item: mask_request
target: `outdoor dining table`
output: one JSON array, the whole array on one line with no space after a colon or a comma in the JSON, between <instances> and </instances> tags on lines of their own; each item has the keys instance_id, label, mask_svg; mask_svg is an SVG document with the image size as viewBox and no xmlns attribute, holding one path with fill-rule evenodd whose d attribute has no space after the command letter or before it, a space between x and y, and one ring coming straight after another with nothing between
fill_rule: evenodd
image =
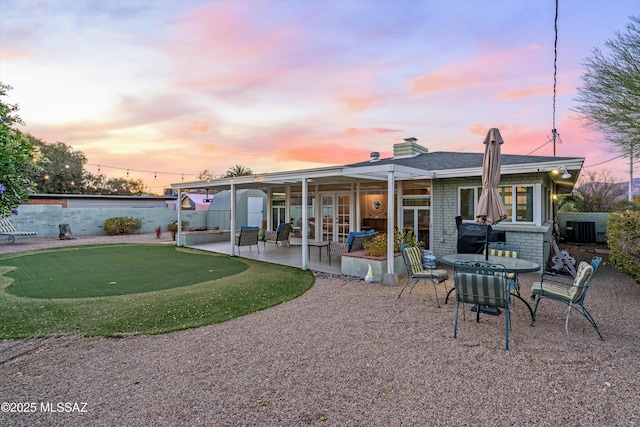
<instances>
[{"instance_id":1,"label":"outdoor dining table","mask_svg":"<svg viewBox=\"0 0 640 427\"><path fill-rule=\"evenodd\" d=\"M514 258L488 255L488 260L484 254L449 254L441 257L439 261L445 264L452 266L457 262L467 262L471 261L484 262L488 262L492 264L496 264L503 265L507 272L519 273L534 272L539 271L540 267L538 263L519 258ZM534 313L529 303L516 293L511 292L511 295L522 301L528 309L530 313L533 326L534 318ZM449 295L455 288L455 287L449 291L445 300L445 304L447 302Z\"/></svg>"}]
</instances>

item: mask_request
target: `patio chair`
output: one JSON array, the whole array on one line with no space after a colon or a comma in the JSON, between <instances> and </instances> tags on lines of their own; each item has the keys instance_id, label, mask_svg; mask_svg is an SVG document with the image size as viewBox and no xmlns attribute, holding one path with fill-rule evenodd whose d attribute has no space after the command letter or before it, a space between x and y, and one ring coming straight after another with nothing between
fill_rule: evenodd
<instances>
[{"instance_id":1,"label":"patio chair","mask_svg":"<svg viewBox=\"0 0 640 427\"><path fill-rule=\"evenodd\" d=\"M286 242L286 245L289 246L289 236L291 229L291 223L280 223L275 231L266 231L265 236L264 245L266 249L266 243L274 243L279 251L279 244Z\"/></svg>"},{"instance_id":2,"label":"patio chair","mask_svg":"<svg viewBox=\"0 0 640 427\"><path fill-rule=\"evenodd\" d=\"M505 309L505 349L509 350L510 308L509 288L506 277L506 270L504 266L483 262L468 261L470 262L455 262L454 267L454 281L456 292L456 309L454 329L454 339L458 338L457 333L460 303L463 305L463 319L465 318L464 303L477 304L476 321L479 322L480 306L485 306Z\"/></svg>"},{"instance_id":3,"label":"patio chair","mask_svg":"<svg viewBox=\"0 0 640 427\"><path fill-rule=\"evenodd\" d=\"M406 288L411 284L410 294L412 291L414 286L421 280L430 280L433 284L438 308L440 308L439 300L437 292L437 285L444 282L445 292L447 292L446 280L449 278L447 271L443 269L429 268L425 268L422 263L421 254L419 249L408 244L402 244L399 248L402 254L407 273L407 281L398 296L398 300Z\"/></svg>"},{"instance_id":4,"label":"patio chair","mask_svg":"<svg viewBox=\"0 0 640 427\"><path fill-rule=\"evenodd\" d=\"M8 236L8 243L15 243L15 236L37 236L37 232L33 231L17 231L8 218L0 218L0 235L4 235Z\"/></svg>"},{"instance_id":5,"label":"patio chair","mask_svg":"<svg viewBox=\"0 0 640 427\"><path fill-rule=\"evenodd\" d=\"M239 233L236 234L235 239L235 245L239 247L244 246L249 246L250 250L252 245L256 245L259 254L258 240L259 232L259 227L242 226Z\"/></svg>"},{"instance_id":6,"label":"patio chair","mask_svg":"<svg viewBox=\"0 0 640 427\"><path fill-rule=\"evenodd\" d=\"M568 324L572 308L584 316L594 328L601 340L604 340L595 321L584 305L585 298L595 276L596 272L602 261L602 258L596 256L588 263L584 261L580 262L573 283L566 282L569 277L550 272L544 272L540 282L533 282L531 299L537 299L534 311L534 317L540 303L543 298L558 301L568 306L567 316L565 322L565 330L568 335Z\"/></svg>"},{"instance_id":7,"label":"patio chair","mask_svg":"<svg viewBox=\"0 0 640 427\"><path fill-rule=\"evenodd\" d=\"M497 256L514 258L518 258L518 254L520 250L518 246L513 244L502 242L489 242L488 247L490 257L491 256ZM520 287L517 273L513 272L507 272L507 278L510 292L515 290L516 294L520 296Z\"/></svg>"},{"instance_id":8,"label":"patio chair","mask_svg":"<svg viewBox=\"0 0 640 427\"><path fill-rule=\"evenodd\" d=\"M377 236L377 232L374 230L368 230L370 231L350 232L345 242L337 242L331 241L329 245L328 254L329 260L329 264L331 264L331 256L340 256L345 253L364 250L364 243L365 243L373 239Z\"/></svg>"}]
</instances>

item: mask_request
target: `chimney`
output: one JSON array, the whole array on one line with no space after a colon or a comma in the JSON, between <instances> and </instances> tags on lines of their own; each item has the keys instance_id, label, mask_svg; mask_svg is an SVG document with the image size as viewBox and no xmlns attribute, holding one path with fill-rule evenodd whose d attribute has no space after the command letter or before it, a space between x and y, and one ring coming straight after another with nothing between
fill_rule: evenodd
<instances>
[{"instance_id":1,"label":"chimney","mask_svg":"<svg viewBox=\"0 0 640 427\"><path fill-rule=\"evenodd\" d=\"M406 138L403 143L394 144L394 158L403 157L410 157L422 154L428 153L428 149L418 144L416 138L410 137L412 138Z\"/></svg>"}]
</instances>

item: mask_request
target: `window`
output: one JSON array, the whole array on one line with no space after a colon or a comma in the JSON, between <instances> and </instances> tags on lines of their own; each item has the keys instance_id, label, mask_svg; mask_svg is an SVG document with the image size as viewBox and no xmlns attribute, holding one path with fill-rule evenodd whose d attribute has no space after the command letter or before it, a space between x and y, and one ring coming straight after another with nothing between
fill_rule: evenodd
<instances>
[{"instance_id":1,"label":"window","mask_svg":"<svg viewBox=\"0 0 640 427\"><path fill-rule=\"evenodd\" d=\"M514 185L512 186L500 186L498 190L502 197L508 216L504 222L521 223L532 223L536 222L536 206L540 203L535 200L535 185ZM458 214L462 217L463 221L475 221L475 214L478 200L481 193L481 187L460 187L458 197Z\"/></svg>"},{"instance_id":2,"label":"window","mask_svg":"<svg viewBox=\"0 0 640 427\"><path fill-rule=\"evenodd\" d=\"M480 188L475 189L477 188L459 188L459 210L458 214L462 217L463 220L471 221L475 221L475 209L477 201L476 193L479 192Z\"/></svg>"},{"instance_id":3,"label":"window","mask_svg":"<svg viewBox=\"0 0 640 427\"><path fill-rule=\"evenodd\" d=\"M534 218L533 211L533 186L520 186L516 188L516 201L515 214L516 222L533 222Z\"/></svg>"}]
</instances>

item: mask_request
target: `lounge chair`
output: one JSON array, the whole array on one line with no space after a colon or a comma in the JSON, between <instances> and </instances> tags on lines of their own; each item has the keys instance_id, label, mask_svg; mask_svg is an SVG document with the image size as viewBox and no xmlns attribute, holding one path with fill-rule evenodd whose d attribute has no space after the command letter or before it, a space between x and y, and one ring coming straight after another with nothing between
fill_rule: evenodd
<instances>
[{"instance_id":1,"label":"lounge chair","mask_svg":"<svg viewBox=\"0 0 640 427\"><path fill-rule=\"evenodd\" d=\"M332 241L330 242L328 251L329 263L331 266L331 256L334 255L340 256L345 253L357 251L365 249L363 244L375 238L377 233L374 229L369 231L350 232L345 242L336 242Z\"/></svg>"},{"instance_id":2,"label":"lounge chair","mask_svg":"<svg viewBox=\"0 0 640 427\"><path fill-rule=\"evenodd\" d=\"M235 237L235 245L239 247L242 246L249 246L251 252L251 246L256 245L259 254L258 240L259 232L259 227L242 226L239 233Z\"/></svg>"},{"instance_id":3,"label":"lounge chair","mask_svg":"<svg viewBox=\"0 0 640 427\"><path fill-rule=\"evenodd\" d=\"M37 232L33 231L20 231L16 230L14 226L11 223L8 218L0 218L0 235L4 235L8 236L9 243L14 243L16 236L37 236Z\"/></svg>"},{"instance_id":4,"label":"lounge chair","mask_svg":"<svg viewBox=\"0 0 640 427\"><path fill-rule=\"evenodd\" d=\"M281 223L275 231L266 231L265 236L264 245L266 249L266 243L275 243L278 250L280 243L286 243L287 246L289 246L289 236L291 229L291 223Z\"/></svg>"}]
</instances>

